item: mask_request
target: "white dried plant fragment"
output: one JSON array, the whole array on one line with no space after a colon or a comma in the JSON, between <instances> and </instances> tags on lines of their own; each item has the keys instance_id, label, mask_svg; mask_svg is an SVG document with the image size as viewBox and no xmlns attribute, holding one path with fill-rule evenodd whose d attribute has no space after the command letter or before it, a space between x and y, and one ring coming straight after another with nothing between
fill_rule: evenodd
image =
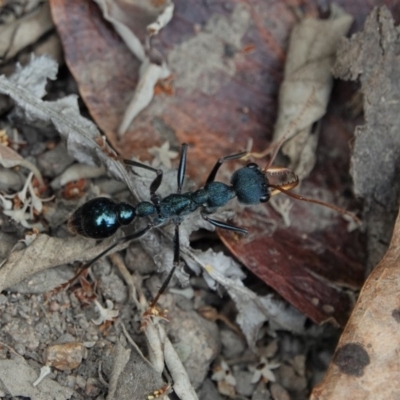
<instances>
[{"instance_id":1,"label":"white dried plant fragment","mask_svg":"<svg viewBox=\"0 0 400 400\"><path fill-rule=\"evenodd\" d=\"M280 367L280 363L273 362L269 362L266 357L262 357L261 356L259 365L253 370L253 376L251 382L252 384L259 382L260 378L267 382L276 382L276 378L275 375L272 370Z\"/></svg>"},{"instance_id":2,"label":"white dried plant fragment","mask_svg":"<svg viewBox=\"0 0 400 400\"><path fill-rule=\"evenodd\" d=\"M122 135L128 130L129 126L139 113L149 105L154 95L154 88L158 81L166 78L170 75L170 71L164 61L161 65L152 62L146 58L142 64L139 73L139 80L132 99L129 104L125 112L121 123L118 129L118 134Z\"/></svg>"},{"instance_id":3,"label":"white dried plant fragment","mask_svg":"<svg viewBox=\"0 0 400 400\"><path fill-rule=\"evenodd\" d=\"M166 6L162 13L159 16L155 22L148 25L147 30L150 35L154 35L159 33L158 32L170 22L173 16L174 7L174 3L170 3L170 4Z\"/></svg>"},{"instance_id":4,"label":"white dried plant fragment","mask_svg":"<svg viewBox=\"0 0 400 400\"><path fill-rule=\"evenodd\" d=\"M50 366L46 365L45 365L41 367L39 376L36 381L32 384L34 387L38 385L43 379L51 373L51 369Z\"/></svg>"},{"instance_id":5,"label":"white dried plant fragment","mask_svg":"<svg viewBox=\"0 0 400 400\"><path fill-rule=\"evenodd\" d=\"M31 170L35 175L42 186L44 183L41 173L35 165L21 157L18 153L9 147L4 145L0 144L0 163L3 167L8 168L13 168L16 166L21 166Z\"/></svg>"},{"instance_id":6,"label":"white dried plant fragment","mask_svg":"<svg viewBox=\"0 0 400 400\"><path fill-rule=\"evenodd\" d=\"M152 166L155 168L160 167L158 166L163 165L170 170L172 166L171 161L171 160L176 158L177 157L179 153L170 149L170 144L167 140L164 144L159 147L152 147L148 149L148 152L154 156L153 163L152 161Z\"/></svg>"},{"instance_id":7,"label":"white dried plant fragment","mask_svg":"<svg viewBox=\"0 0 400 400\"><path fill-rule=\"evenodd\" d=\"M101 167L77 163L79 164L74 164L66 169L61 175L57 177L51 182L50 186L54 189L58 189L67 184L71 182L76 181L82 179L90 179L97 178L104 175L106 172L104 166L99 166Z\"/></svg>"},{"instance_id":8,"label":"white dried plant fragment","mask_svg":"<svg viewBox=\"0 0 400 400\"><path fill-rule=\"evenodd\" d=\"M228 385L233 386L235 387L237 383L235 378L228 364L223 360L222 359L219 365L211 377L211 379L218 382L225 381Z\"/></svg>"},{"instance_id":9,"label":"white dried plant fragment","mask_svg":"<svg viewBox=\"0 0 400 400\"><path fill-rule=\"evenodd\" d=\"M93 300L99 313L99 317L96 319L92 319L92 322L97 325L100 325L107 321L112 321L119 316L119 311L113 309L114 305L112 301L108 299L106 301L106 307L103 307L97 300Z\"/></svg>"},{"instance_id":10,"label":"white dried plant fragment","mask_svg":"<svg viewBox=\"0 0 400 400\"><path fill-rule=\"evenodd\" d=\"M148 16L154 16L155 21L147 26L143 32L139 32L145 37L143 44L139 39L137 34L124 23L124 14L115 2L108 0L94 0L102 10L104 18L110 22L133 54L141 61L141 65L139 73L139 81L132 98L124 114L124 116L118 130L118 134L121 136L125 133L136 116L149 105L154 95L154 88L157 82L168 77L171 73L165 62L155 63L146 55L146 46L150 43L149 38L157 33L171 21L173 14L174 6L172 1L166 1L162 8L156 6L150 3L145 5L138 3L137 6ZM133 27L140 31L141 27Z\"/></svg>"},{"instance_id":11,"label":"white dried plant fragment","mask_svg":"<svg viewBox=\"0 0 400 400\"><path fill-rule=\"evenodd\" d=\"M0 24L0 63L4 63L28 46L34 44L44 35L54 28L54 24L51 17L49 2L35 0L31 1L25 1L12 1L16 5L24 2L23 11L15 10L14 13L18 18L9 20L7 24Z\"/></svg>"},{"instance_id":12,"label":"white dried plant fragment","mask_svg":"<svg viewBox=\"0 0 400 400\"><path fill-rule=\"evenodd\" d=\"M308 176L315 163L315 153L318 137L317 133L311 134L312 125L325 114L331 91L333 80L331 72L335 58L337 47L341 39L348 32L353 21L353 17L338 6L332 3L330 17L326 19L305 18L293 28L291 35L285 67L284 80L281 86L279 96L279 111L274 133L275 142L286 135L293 139L288 141L282 148L283 153L289 157L290 161L289 169L294 170L301 180ZM295 120L296 126L294 130L292 125Z\"/></svg>"},{"instance_id":13,"label":"white dried plant fragment","mask_svg":"<svg viewBox=\"0 0 400 400\"><path fill-rule=\"evenodd\" d=\"M163 327L159 323L155 326L158 330L160 339L163 344L164 342L164 351L165 363L170 373L174 383L173 388L178 397L182 400L198 400L197 394L192 386L188 375L186 370L175 349L168 337Z\"/></svg>"},{"instance_id":14,"label":"white dried plant fragment","mask_svg":"<svg viewBox=\"0 0 400 400\"><path fill-rule=\"evenodd\" d=\"M16 194L6 195L0 195L0 199L3 209L3 213L11 218L16 222L28 229L36 229L41 232L44 228L41 223L33 223L27 222L34 219L34 211L41 212L43 208L43 202L50 201L53 197L45 199L38 197L32 183L33 174L31 171L21 191L17 192ZM22 204L22 208L13 208L15 204L10 200L16 197L19 199Z\"/></svg>"},{"instance_id":15,"label":"white dried plant fragment","mask_svg":"<svg viewBox=\"0 0 400 400\"><path fill-rule=\"evenodd\" d=\"M144 47L136 35L123 23L113 16L113 10L116 14L119 10L115 10L118 8L116 4L107 0L94 0L94 2L98 4L101 10L102 10L103 16L107 21L111 23L116 31L125 42L129 49L139 60L143 62L146 59Z\"/></svg>"}]
</instances>

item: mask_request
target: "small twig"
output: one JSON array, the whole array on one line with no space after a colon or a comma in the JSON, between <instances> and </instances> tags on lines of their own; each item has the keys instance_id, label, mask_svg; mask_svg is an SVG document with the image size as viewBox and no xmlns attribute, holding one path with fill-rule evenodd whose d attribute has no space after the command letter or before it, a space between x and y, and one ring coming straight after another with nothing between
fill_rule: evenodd
<instances>
[{"instance_id":1,"label":"small twig","mask_svg":"<svg viewBox=\"0 0 400 400\"><path fill-rule=\"evenodd\" d=\"M137 293L133 278L131 274L127 268L121 256L117 253L112 253L109 257L111 261L118 269L125 281L128 287L129 297L129 299L132 299L136 306L140 311L141 307L141 306L138 300Z\"/></svg>"}]
</instances>

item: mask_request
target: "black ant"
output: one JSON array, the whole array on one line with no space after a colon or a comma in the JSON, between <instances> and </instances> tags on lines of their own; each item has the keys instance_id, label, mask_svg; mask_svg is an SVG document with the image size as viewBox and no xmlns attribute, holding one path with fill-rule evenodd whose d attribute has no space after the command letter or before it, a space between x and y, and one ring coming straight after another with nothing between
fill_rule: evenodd
<instances>
[{"instance_id":1,"label":"black ant","mask_svg":"<svg viewBox=\"0 0 400 400\"><path fill-rule=\"evenodd\" d=\"M173 267L150 305L150 309L154 308L159 298L168 285L180 261L180 240L179 227L185 216L199 209L202 218L217 227L246 235L247 230L210 217L210 215L236 197L241 204L252 205L268 202L272 195L281 192L300 200L312 202L329 207L358 221L357 217L347 211L321 201L305 198L290 192L299 182L297 175L285 168L269 168L285 138L270 148L271 158L267 166L263 170L256 163L250 163L234 172L230 180L230 185L215 180L218 171L223 163L248 157L252 153L242 152L224 157L218 160L209 175L203 188L190 192L182 193L186 164L188 145L183 143L177 175L177 192L162 198L157 192L164 176L162 171L136 161L123 160L124 164L134 167L146 169L155 172L156 176L150 186L150 201L143 201L134 206L127 203L114 201L103 197L92 199L76 210L69 220L69 226L71 230L81 235L96 239L103 239L111 236L122 226L130 224L137 218L147 217L150 221L146 226L133 233L119 239L100 254L81 267L77 275L65 284L64 287L75 281L77 277L99 259L108 253L119 244L140 238L153 228L161 226L171 222L175 225ZM273 184L269 181L278 176L292 176L283 183Z\"/></svg>"}]
</instances>

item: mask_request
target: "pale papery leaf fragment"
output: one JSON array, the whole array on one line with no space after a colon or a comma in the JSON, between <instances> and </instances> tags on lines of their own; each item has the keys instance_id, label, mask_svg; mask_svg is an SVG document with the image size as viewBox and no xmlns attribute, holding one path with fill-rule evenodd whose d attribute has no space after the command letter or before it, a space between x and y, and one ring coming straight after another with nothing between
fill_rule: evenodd
<instances>
[{"instance_id":1,"label":"pale papery leaf fragment","mask_svg":"<svg viewBox=\"0 0 400 400\"><path fill-rule=\"evenodd\" d=\"M38 169L35 165L21 157L18 153L9 147L4 145L0 144L0 163L3 167L8 168L12 168L16 166L21 166L26 168L32 171L38 180L41 185L44 185L43 177Z\"/></svg>"},{"instance_id":2,"label":"pale papery leaf fragment","mask_svg":"<svg viewBox=\"0 0 400 400\"><path fill-rule=\"evenodd\" d=\"M102 11L104 18L111 23L116 31L124 41L129 49L139 60L143 62L146 57L144 48L138 37L130 30L128 26L120 21L118 17L121 12L115 2L111 2L107 0L94 0L99 6Z\"/></svg>"},{"instance_id":3,"label":"pale papery leaf fragment","mask_svg":"<svg viewBox=\"0 0 400 400\"><path fill-rule=\"evenodd\" d=\"M274 140L278 140L284 136L294 137L283 146L282 150L290 159L289 169L294 170L301 180L308 175L314 166L316 158L315 153L318 137L317 132L312 132L312 125L325 114L333 82L331 70L333 65L338 44L340 40L348 31L353 21L353 17L338 6L332 3L329 18L323 19L306 18L294 27L291 34L289 47L285 65L285 73L279 95L279 111L274 133ZM293 128L293 121L297 123Z\"/></svg>"},{"instance_id":4,"label":"pale papery leaf fragment","mask_svg":"<svg viewBox=\"0 0 400 400\"><path fill-rule=\"evenodd\" d=\"M35 44L38 40L40 38L54 28L54 24L51 17L48 2L35 1L27 1L24 8L25 15L20 15L19 18L13 19L8 23L0 25L0 64L2 64L14 57L22 50L28 46Z\"/></svg>"}]
</instances>

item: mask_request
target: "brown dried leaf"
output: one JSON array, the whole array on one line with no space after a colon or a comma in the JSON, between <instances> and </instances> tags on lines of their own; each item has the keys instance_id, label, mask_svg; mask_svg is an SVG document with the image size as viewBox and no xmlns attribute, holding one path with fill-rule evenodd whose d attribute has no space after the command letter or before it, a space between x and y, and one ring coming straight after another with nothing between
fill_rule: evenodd
<instances>
[{"instance_id":1,"label":"brown dried leaf","mask_svg":"<svg viewBox=\"0 0 400 400\"><path fill-rule=\"evenodd\" d=\"M52 238L44 234L40 234L30 246L22 250L13 252L3 264L0 270L0 289L4 290L13 286L30 276L36 273L59 265L72 263L78 261L87 261L95 257L101 252L105 250L110 244L107 240L95 247L92 240L83 240L78 237L74 237L66 239ZM128 246L125 244L116 249L119 250Z\"/></svg>"},{"instance_id":2,"label":"brown dried leaf","mask_svg":"<svg viewBox=\"0 0 400 400\"><path fill-rule=\"evenodd\" d=\"M316 400L322 400L347 398L350 392L353 399L395 399L399 397L398 377L400 373L400 367L398 351L400 344L399 328L400 320L400 305L398 292L400 285L400 217L398 216L390 246L385 256L371 274L364 285L359 298L338 345L335 355L323 382L314 389L311 399Z\"/></svg>"}]
</instances>

